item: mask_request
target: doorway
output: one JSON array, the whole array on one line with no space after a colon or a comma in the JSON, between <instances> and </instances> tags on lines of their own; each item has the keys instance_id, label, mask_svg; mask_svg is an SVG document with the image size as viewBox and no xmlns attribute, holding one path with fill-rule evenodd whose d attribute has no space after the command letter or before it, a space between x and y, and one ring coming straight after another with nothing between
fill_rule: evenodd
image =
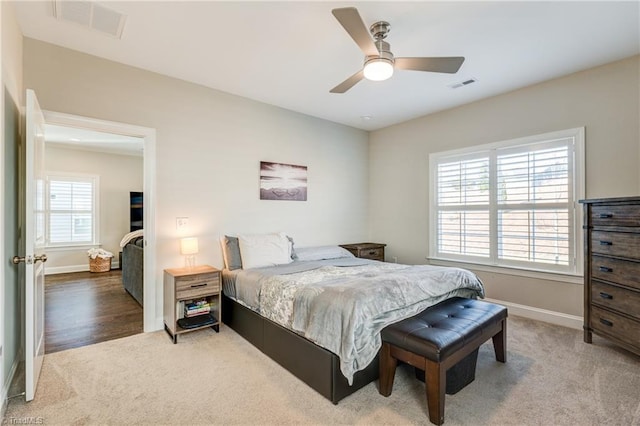
<instances>
[{"instance_id":1,"label":"doorway","mask_svg":"<svg viewBox=\"0 0 640 426\"><path fill-rule=\"evenodd\" d=\"M155 144L155 129L147 128L128 124L95 119L91 118L49 111L43 111L46 124L56 126L117 135L129 138L138 138L142 140L143 152L143 175L144 221L144 239L141 243L144 247L144 255L143 268L144 272L143 289L143 332L152 331L162 328L161 321L157 319L158 308L155 271L156 260L155 249ZM119 259L119 253L114 253L114 258ZM117 275L116 270L108 273Z\"/></svg>"},{"instance_id":2,"label":"doorway","mask_svg":"<svg viewBox=\"0 0 640 426\"><path fill-rule=\"evenodd\" d=\"M45 313L45 354L136 334L143 332L143 279L143 249L137 245L135 251L128 246L124 251L122 242L132 230L140 228L143 223L142 199L136 200L136 209L130 194L138 194L142 198L143 182L144 140L140 138L48 123L44 127L44 175L46 239L47 262L44 281ZM123 250L127 260L126 271L122 271ZM90 258L89 253L112 256Z\"/></svg>"}]
</instances>

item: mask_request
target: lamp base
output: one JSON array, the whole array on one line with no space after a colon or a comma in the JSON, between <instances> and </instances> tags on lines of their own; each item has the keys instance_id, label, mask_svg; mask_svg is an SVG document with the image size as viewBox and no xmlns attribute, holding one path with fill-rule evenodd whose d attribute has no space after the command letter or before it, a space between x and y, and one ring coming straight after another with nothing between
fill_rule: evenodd
<instances>
[{"instance_id":1,"label":"lamp base","mask_svg":"<svg viewBox=\"0 0 640 426\"><path fill-rule=\"evenodd\" d=\"M189 269L190 270L194 269L195 265L195 256L193 255L186 255L185 258L185 268Z\"/></svg>"}]
</instances>

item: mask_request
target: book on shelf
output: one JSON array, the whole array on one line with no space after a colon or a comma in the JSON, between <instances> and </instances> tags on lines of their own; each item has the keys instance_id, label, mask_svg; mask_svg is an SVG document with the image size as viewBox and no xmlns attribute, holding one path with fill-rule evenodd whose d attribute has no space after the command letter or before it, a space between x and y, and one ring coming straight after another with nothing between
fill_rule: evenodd
<instances>
[{"instance_id":1,"label":"book on shelf","mask_svg":"<svg viewBox=\"0 0 640 426\"><path fill-rule=\"evenodd\" d=\"M184 314L186 318L187 317L191 317L208 313L210 312L210 308L209 307L205 307L205 308L190 310L185 310Z\"/></svg>"},{"instance_id":2,"label":"book on shelf","mask_svg":"<svg viewBox=\"0 0 640 426\"><path fill-rule=\"evenodd\" d=\"M209 313L211 308L211 305L207 299L203 299L192 301L186 301L184 305L184 317L191 317L204 314Z\"/></svg>"},{"instance_id":3,"label":"book on shelf","mask_svg":"<svg viewBox=\"0 0 640 426\"><path fill-rule=\"evenodd\" d=\"M209 304L208 300L205 298L202 299L185 301L185 307L191 307L191 308Z\"/></svg>"}]
</instances>

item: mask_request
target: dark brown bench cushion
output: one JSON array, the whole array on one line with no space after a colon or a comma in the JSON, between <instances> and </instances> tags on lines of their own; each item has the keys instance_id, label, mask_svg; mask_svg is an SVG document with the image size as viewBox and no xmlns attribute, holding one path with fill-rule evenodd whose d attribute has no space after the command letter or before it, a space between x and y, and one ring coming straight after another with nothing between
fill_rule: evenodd
<instances>
[{"instance_id":1,"label":"dark brown bench cushion","mask_svg":"<svg viewBox=\"0 0 640 426\"><path fill-rule=\"evenodd\" d=\"M482 334L483 330L498 323L507 317L507 308L494 304L477 300L455 297L441 302L412 317L386 327L381 332L382 341L422 356L435 362L441 362L464 346L470 341Z\"/></svg>"}]
</instances>

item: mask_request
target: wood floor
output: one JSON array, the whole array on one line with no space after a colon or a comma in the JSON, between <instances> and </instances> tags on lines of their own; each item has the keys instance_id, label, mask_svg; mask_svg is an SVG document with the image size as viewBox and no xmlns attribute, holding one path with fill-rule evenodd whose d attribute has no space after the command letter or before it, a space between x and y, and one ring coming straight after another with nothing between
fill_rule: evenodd
<instances>
[{"instance_id":1,"label":"wood floor","mask_svg":"<svg viewBox=\"0 0 640 426\"><path fill-rule=\"evenodd\" d=\"M122 288L121 270L113 270L108 272L100 273L85 272L51 275L45 277L45 354L123 337L143 332L143 308Z\"/></svg>"}]
</instances>

